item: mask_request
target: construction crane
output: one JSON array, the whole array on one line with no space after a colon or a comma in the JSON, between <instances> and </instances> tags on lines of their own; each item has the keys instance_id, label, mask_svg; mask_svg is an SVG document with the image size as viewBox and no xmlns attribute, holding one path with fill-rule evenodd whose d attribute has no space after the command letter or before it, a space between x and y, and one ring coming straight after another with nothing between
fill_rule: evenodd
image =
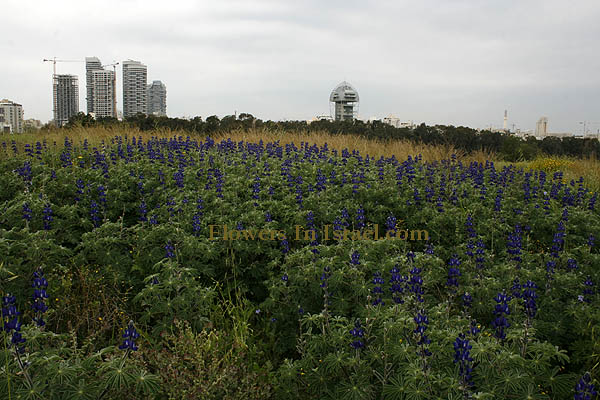
<instances>
[{"instance_id":1,"label":"construction crane","mask_svg":"<svg viewBox=\"0 0 600 400\"><path fill-rule=\"evenodd\" d=\"M53 64L53 76L56 75L56 63L59 62L86 62L82 60L62 60L58 59L55 57L51 58L53 59L43 59L44 62L52 62Z\"/></svg>"},{"instance_id":2,"label":"construction crane","mask_svg":"<svg viewBox=\"0 0 600 400\"><path fill-rule=\"evenodd\" d=\"M116 66L119 65L119 62L117 62L110 64L102 65L102 68L112 66L113 68L113 113L114 117L118 119L116 101Z\"/></svg>"}]
</instances>

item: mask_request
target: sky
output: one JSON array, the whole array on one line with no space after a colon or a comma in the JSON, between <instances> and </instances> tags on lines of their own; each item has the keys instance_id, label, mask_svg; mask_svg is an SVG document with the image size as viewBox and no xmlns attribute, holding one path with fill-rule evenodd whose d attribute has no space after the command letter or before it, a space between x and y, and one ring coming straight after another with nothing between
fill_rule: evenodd
<instances>
[{"instance_id":1,"label":"sky","mask_svg":"<svg viewBox=\"0 0 600 400\"><path fill-rule=\"evenodd\" d=\"M356 88L360 96L359 115L364 119L394 115L401 120L478 128L502 128L504 109L508 110L508 127L532 131L541 115L548 117L548 131L582 133L584 120L589 131L600 130L600 4L599 0L540 0L379 0L239 0L198 1L110 0L97 1L77 0L2 0L0 23L0 96L21 103L26 117L49 121L52 117L52 64L41 60L54 57L82 62L57 63L57 73L79 75L80 110L85 112L85 56L98 56L104 65L133 58L148 66L148 81L160 80L167 85L167 114L172 117L220 116L246 112L264 120L308 120L318 115L330 115L329 94L344 79ZM122 72L119 64L117 71L117 108L122 109Z\"/></svg>"}]
</instances>

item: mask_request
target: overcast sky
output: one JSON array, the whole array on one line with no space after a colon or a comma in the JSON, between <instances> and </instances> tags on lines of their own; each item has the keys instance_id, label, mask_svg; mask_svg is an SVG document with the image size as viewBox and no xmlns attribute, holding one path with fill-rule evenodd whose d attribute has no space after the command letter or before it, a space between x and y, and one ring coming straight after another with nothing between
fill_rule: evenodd
<instances>
[{"instance_id":1,"label":"overcast sky","mask_svg":"<svg viewBox=\"0 0 600 400\"><path fill-rule=\"evenodd\" d=\"M25 118L52 119L52 64L42 62L42 58L83 59L95 55L105 64L132 58L148 65L148 81L161 80L167 85L167 112L169 116L211 116L247 112L263 119L307 119L330 113L328 98L332 88L345 79L360 92L360 118L383 117L392 114L404 120L434 124L464 125L476 128L501 127L504 109L508 110L510 128L533 129L539 116L548 116L550 132L581 132L584 119L592 131L600 130L600 1L458 0L378 1L328 0L162 1L146 0L60 1L2 0L0 7L0 96L23 104ZM85 65L81 63L57 63L57 72L79 75L81 111L85 111ZM122 109L122 70L117 67L118 109Z\"/></svg>"}]
</instances>

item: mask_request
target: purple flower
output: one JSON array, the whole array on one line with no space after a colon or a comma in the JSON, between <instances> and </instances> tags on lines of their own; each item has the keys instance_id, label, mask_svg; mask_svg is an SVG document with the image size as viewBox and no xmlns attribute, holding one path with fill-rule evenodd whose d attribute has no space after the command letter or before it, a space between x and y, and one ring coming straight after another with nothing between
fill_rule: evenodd
<instances>
[{"instance_id":1,"label":"purple flower","mask_svg":"<svg viewBox=\"0 0 600 400\"><path fill-rule=\"evenodd\" d=\"M458 281L458 277L462 275L458 267L461 263L456 254L451 259L448 264L450 267L448 271L448 278L446 283L449 288L453 289L457 288L459 284Z\"/></svg>"},{"instance_id":2,"label":"purple flower","mask_svg":"<svg viewBox=\"0 0 600 400\"><path fill-rule=\"evenodd\" d=\"M597 395L597 391L595 390L595 386L591 383L592 381L590 374L586 372L575 386L575 390L576 394L574 396L574 400L591 400Z\"/></svg>"},{"instance_id":3,"label":"purple flower","mask_svg":"<svg viewBox=\"0 0 600 400\"><path fill-rule=\"evenodd\" d=\"M351 347L358 350L359 349L364 347L363 336L364 338L364 330L361 326L360 320L356 319L354 328L350 330L350 334L352 335L354 339L350 344Z\"/></svg>"},{"instance_id":4,"label":"purple flower","mask_svg":"<svg viewBox=\"0 0 600 400\"><path fill-rule=\"evenodd\" d=\"M48 310L48 306L43 302L49 297L46 292L47 286L48 288L48 283L41 268L37 268L39 269L33 273L34 276L32 284L32 288L34 288L33 301L32 308L35 315L33 319L39 327L45 326L45 322L41 316Z\"/></svg>"},{"instance_id":5,"label":"purple flower","mask_svg":"<svg viewBox=\"0 0 600 400\"><path fill-rule=\"evenodd\" d=\"M46 230L50 230L51 228L51 223L53 220L53 215L52 217L53 212L50 204L46 204L43 210L43 219L44 229Z\"/></svg>"},{"instance_id":6,"label":"purple flower","mask_svg":"<svg viewBox=\"0 0 600 400\"><path fill-rule=\"evenodd\" d=\"M25 340L20 332L21 324L18 320L18 317L21 313L17 310L16 303L16 297L8 294L2 298L2 320L3 324L2 329L9 335L11 335L11 341L9 346L13 346L18 353L24 353L24 347L20 345L25 342Z\"/></svg>"},{"instance_id":7,"label":"purple flower","mask_svg":"<svg viewBox=\"0 0 600 400\"><path fill-rule=\"evenodd\" d=\"M350 264L355 265L360 265L360 263L359 259L360 255L358 252L359 251L354 251L351 256Z\"/></svg>"},{"instance_id":8,"label":"purple flower","mask_svg":"<svg viewBox=\"0 0 600 400\"><path fill-rule=\"evenodd\" d=\"M168 241L166 245L165 246L166 254L166 258L175 258L174 247L171 241Z\"/></svg>"},{"instance_id":9,"label":"purple flower","mask_svg":"<svg viewBox=\"0 0 600 400\"><path fill-rule=\"evenodd\" d=\"M22 209L23 209L23 213L22 218L27 221L31 221L32 215L31 216L32 211L29 206L28 203L24 203Z\"/></svg>"},{"instance_id":10,"label":"purple flower","mask_svg":"<svg viewBox=\"0 0 600 400\"><path fill-rule=\"evenodd\" d=\"M459 363L459 373L461 382L465 387L469 387L473 385L471 373L472 373L472 364L473 360L470 355L470 351L472 347L469 343L469 339L466 339L465 335L461 333L457 338L453 344L455 352L454 359L454 363Z\"/></svg>"},{"instance_id":11,"label":"purple flower","mask_svg":"<svg viewBox=\"0 0 600 400\"><path fill-rule=\"evenodd\" d=\"M511 314L507 303L511 298L504 293L499 293L494 299L497 303L495 307L494 313L496 317L492 322L492 326L496 329L495 335L498 339L502 340L506 338L506 334L505 329L511 326L506 317L506 315Z\"/></svg>"},{"instance_id":12,"label":"purple flower","mask_svg":"<svg viewBox=\"0 0 600 400\"><path fill-rule=\"evenodd\" d=\"M385 281L382 277L380 272L375 272L373 276L374 276L372 282L375 285L371 291L375 298L372 303L375 306L380 304L383 305L386 303L382 300L381 295L383 294L383 290L381 286L385 283Z\"/></svg>"},{"instance_id":13,"label":"purple flower","mask_svg":"<svg viewBox=\"0 0 600 400\"><path fill-rule=\"evenodd\" d=\"M417 335L418 339L417 344L420 348L417 354L424 358L425 357L433 355L425 346L431 343L431 341L425 333L428 327L429 322L427 316L423 309L416 314L418 315L414 317L414 321L417 325L413 333Z\"/></svg>"},{"instance_id":14,"label":"purple flower","mask_svg":"<svg viewBox=\"0 0 600 400\"><path fill-rule=\"evenodd\" d=\"M134 326L133 321L129 321L128 327L127 327L122 335L124 339L123 343L118 348L122 350L127 350L127 352L132 351L136 351L139 349L136 345L135 341L140 335L136 330Z\"/></svg>"}]
</instances>

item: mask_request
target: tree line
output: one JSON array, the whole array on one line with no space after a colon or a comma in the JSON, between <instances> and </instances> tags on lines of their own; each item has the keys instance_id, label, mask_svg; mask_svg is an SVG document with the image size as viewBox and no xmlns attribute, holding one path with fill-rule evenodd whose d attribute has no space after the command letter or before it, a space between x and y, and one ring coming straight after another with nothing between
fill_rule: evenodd
<instances>
[{"instance_id":1,"label":"tree line","mask_svg":"<svg viewBox=\"0 0 600 400\"><path fill-rule=\"evenodd\" d=\"M396 128L379 120L369 121L354 120L350 121L340 121L320 120L309 123L305 121L264 121L246 113L242 113L237 116L227 115L220 119L215 115L207 117L204 121L200 116L189 119L139 114L129 117L122 122L113 117L93 118L90 114L79 113L71 118L64 128L68 129L78 126L124 126L146 131L161 129L181 130L193 134L207 135L238 130L262 129L289 132L325 132L335 135L355 135L371 139L384 140L408 140L416 143L432 145L451 145L467 154L480 150L495 152L504 161L531 160L541 155L558 156L566 156L578 158L593 157L600 155L600 143L597 139L568 137L564 138L550 137L539 140L532 137L521 138L509 133L500 133L487 130L479 131L472 128L441 125L429 126L423 123L413 128L404 127Z\"/></svg>"}]
</instances>

